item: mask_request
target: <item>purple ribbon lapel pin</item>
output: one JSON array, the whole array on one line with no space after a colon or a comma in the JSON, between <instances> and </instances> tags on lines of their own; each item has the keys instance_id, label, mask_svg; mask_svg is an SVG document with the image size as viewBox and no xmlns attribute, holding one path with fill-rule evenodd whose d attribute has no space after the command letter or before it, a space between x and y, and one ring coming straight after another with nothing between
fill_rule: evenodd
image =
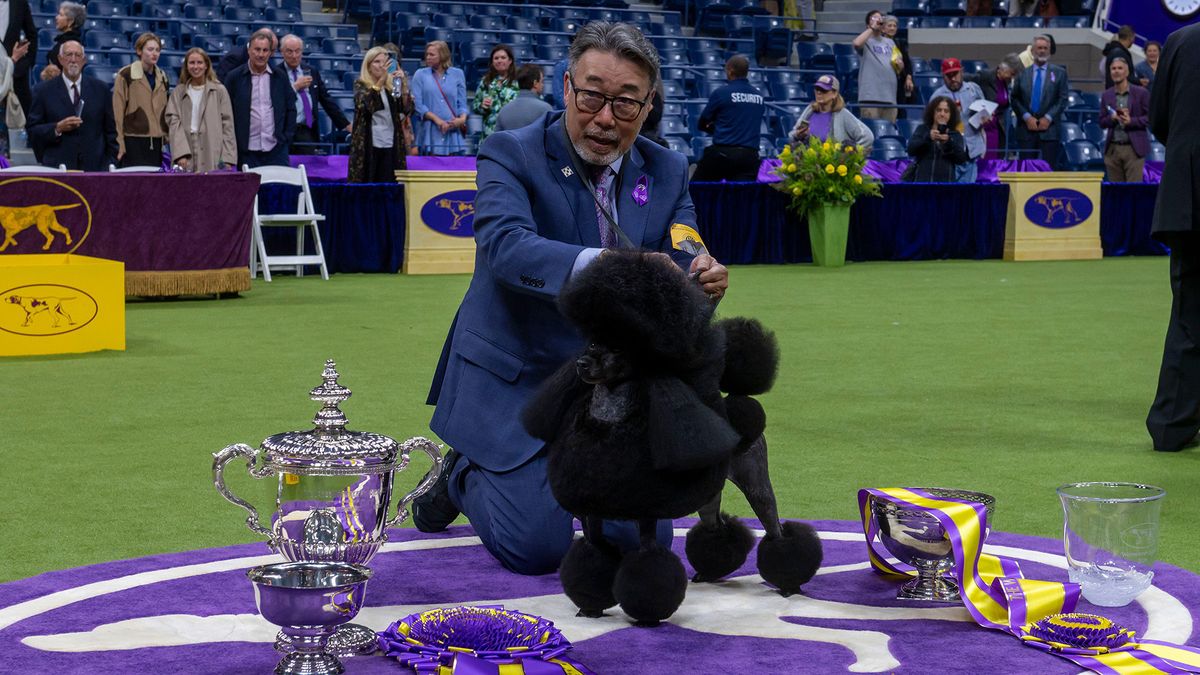
<instances>
[{"instance_id":1,"label":"purple ribbon lapel pin","mask_svg":"<svg viewBox=\"0 0 1200 675\"><path fill-rule=\"evenodd\" d=\"M648 201L648 180L647 176L643 174L638 179L632 192L632 196L635 202L640 206L644 206Z\"/></svg>"}]
</instances>

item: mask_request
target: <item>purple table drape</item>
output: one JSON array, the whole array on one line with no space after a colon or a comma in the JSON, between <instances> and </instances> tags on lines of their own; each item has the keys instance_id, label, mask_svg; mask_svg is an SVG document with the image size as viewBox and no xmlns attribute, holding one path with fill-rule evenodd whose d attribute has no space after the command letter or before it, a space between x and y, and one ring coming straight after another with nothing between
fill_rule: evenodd
<instances>
[{"instance_id":1,"label":"purple table drape","mask_svg":"<svg viewBox=\"0 0 1200 675\"><path fill-rule=\"evenodd\" d=\"M289 158L291 166L296 167L304 164L310 182L346 182L348 174L348 156L344 155L293 155ZM408 156L406 164L409 171L476 171L476 157L462 156L445 157L423 156Z\"/></svg>"},{"instance_id":2,"label":"purple table drape","mask_svg":"<svg viewBox=\"0 0 1200 675\"><path fill-rule=\"evenodd\" d=\"M1042 160L980 160L977 183L999 183L999 172L1038 172L1051 170L1049 164ZM866 174L884 183L901 183L901 177L911 160L905 159L897 159L888 161L868 160L863 170ZM779 182L780 178L773 172L782 162L774 157L762 160L757 181L761 183L770 183Z\"/></svg>"},{"instance_id":3,"label":"purple table drape","mask_svg":"<svg viewBox=\"0 0 1200 675\"><path fill-rule=\"evenodd\" d=\"M6 207L51 208L53 212L48 238L34 226L14 234L0 255L0 263L7 254L71 253L120 261L126 265L126 294L143 296L217 293L249 290L248 260L254 199L260 182L258 175L226 172L199 175L183 173L65 173L53 174L4 174L0 179L0 203ZM204 199L205 195L220 195L219 199Z\"/></svg>"}]
</instances>

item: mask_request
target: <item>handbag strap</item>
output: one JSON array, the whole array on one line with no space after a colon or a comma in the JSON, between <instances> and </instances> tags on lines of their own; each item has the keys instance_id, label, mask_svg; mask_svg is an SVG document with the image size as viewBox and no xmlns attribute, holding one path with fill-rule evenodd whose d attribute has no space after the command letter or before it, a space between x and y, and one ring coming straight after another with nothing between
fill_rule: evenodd
<instances>
[{"instance_id":1,"label":"handbag strap","mask_svg":"<svg viewBox=\"0 0 1200 675\"><path fill-rule=\"evenodd\" d=\"M440 93L450 112L452 118L456 117L454 108L444 92L436 72L431 69L431 74Z\"/></svg>"}]
</instances>

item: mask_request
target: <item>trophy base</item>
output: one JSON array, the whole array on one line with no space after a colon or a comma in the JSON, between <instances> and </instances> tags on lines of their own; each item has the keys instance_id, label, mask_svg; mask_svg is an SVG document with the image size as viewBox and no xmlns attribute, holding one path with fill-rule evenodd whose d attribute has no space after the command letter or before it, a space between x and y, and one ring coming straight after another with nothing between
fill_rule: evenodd
<instances>
[{"instance_id":1,"label":"trophy base","mask_svg":"<svg viewBox=\"0 0 1200 675\"><path fill-rule=\"evenodd\" d=\"M961 600L957 583L949 578L940 576L922 576L905 583L901 588L896 598L900 600L916 600L960 604Z\"/></svg>"},{"instance_id":2,"label":"trophy base","mask_svg":"<svg viewBox=\"0 0 1200 675\"><path fill-rule=\"evenodd\" d=\"M338 627L333 635L328 640L324 651L341 658L373 654L378 648L378 637L376 633L367 627L357 624L349 623ZM277 635L274 647L280 653L289 654L295 651L290 638L281 630Z\"/></svg>"},{"instance_id":3,"label":"trophy base","mask_svg":"<svg viewBox=\"0 0 1200 675\"><path fill-rule=\"evenodd\" d=\"M319 654L291 652L287 654L276 667L274 671L275 675L340 675L346 671L337 658L326 653Z\"/></svg>"}]
</instances>

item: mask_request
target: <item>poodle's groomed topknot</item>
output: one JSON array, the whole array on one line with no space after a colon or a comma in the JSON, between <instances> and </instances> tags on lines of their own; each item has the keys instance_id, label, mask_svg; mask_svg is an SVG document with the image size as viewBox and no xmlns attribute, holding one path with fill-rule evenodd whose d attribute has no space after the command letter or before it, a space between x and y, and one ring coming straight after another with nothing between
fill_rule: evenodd
<instances>
[{"instance_id":1,"label":"poodle's groomed topknot","mask_svg":"<svg viewBox=\"0 0 1200 675\"><path fill-rule=\"evenodd\" d=\"M702 290L667 255L629 250L607 250L573 278L559 296L560 309L588 340L625 352L632 358L663 364L679 364L691 361L710 328L711 305Z\"/></svg>"}]
</instances>

